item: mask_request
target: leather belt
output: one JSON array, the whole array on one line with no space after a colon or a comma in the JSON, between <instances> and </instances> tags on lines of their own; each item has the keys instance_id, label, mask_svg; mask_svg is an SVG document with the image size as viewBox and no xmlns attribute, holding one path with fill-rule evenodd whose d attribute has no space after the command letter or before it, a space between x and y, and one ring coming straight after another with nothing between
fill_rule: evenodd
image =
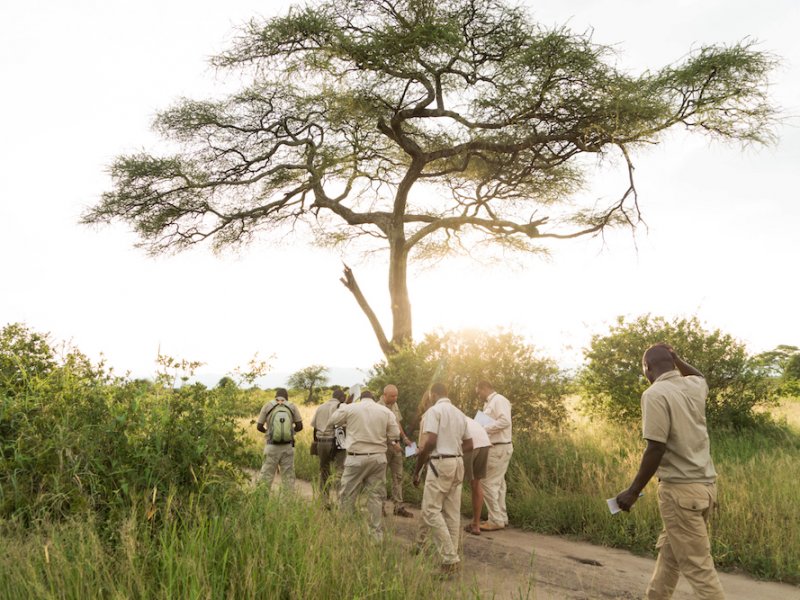
<instances>
[{"instance_id":1,"label":"leather belt","mask_svg":"<svg viewBox=\"0 0 800 600\"><path fill-rule=\"evenodd\" d=\"M430 459L440 459L455 458L462 457L462 455L438 455L436 456L431 456Z\"/></svg>"},{"instance_id":2,"label":"leather belt","mask_svg":"<svg viewBox=\"0 0 800 600\"><path fill-rule=\"evenodd\" d=\"M352 456L366 456L381 455L385 453L385 452L362 453L359 453L347 452L347 455Z\"/></svg>"},{"instance_id":3,"label":"leather belt","mask_svg":"<svg viewBox=\"0 0 800 600\"><path fill-rule=\"evenodd\" d=\"M493 446L500 445L505 445L512 444L512 442L510 441L508 442L497 442L492 444Z\"/></svg>"}]
</instances>

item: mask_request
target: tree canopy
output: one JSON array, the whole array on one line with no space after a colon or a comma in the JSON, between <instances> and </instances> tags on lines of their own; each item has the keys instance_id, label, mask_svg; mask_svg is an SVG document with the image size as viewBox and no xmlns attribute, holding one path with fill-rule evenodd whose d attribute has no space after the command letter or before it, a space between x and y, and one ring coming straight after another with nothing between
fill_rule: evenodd
<instances>
[{"instance_id":1,"label":"tree canopy","mask_svg":"<svg viewBox=\"0 0 800 600\"><path fill-rule=\"evenodd\" d=\"M210 100L182 99L156 117L155 128L178 149L172 154L137 153L118 157L110 169L114 187L82 217L86 224L121 220L131 225L151 252L177 251L208 240L216 250L245 243L255 236L283 235L304 222L321 244L344 244L359 238L387 250L393 331L388 336L348 267L342 279L368 318L384 353L390 354L412 339L412 317L407 284L409 259L436 257L455 250L471 253L489 243L513 250L545 252L548 242L596 234L611 226L635 226L640 218L633 173L632 153L676 125L744 143L768 141L775 112L766 94L767 76L775 60L749 42L698 48L677 63L635 75L617 66L611 49L593 42L590 35L539 26L525 10L501 0L329 0L290 9L287 15L247 24L232 47L211 61L218 69L242 73L251 83L226 98ZM627 186L604 204L582 205L576 201L594 157L617 154L629 174Z\"/></svg>"},{"instance_id":2,"label":"tree canopy","mask_svg":"<svg viewBox=\"0 0 800 600\"><path fill-rule=\"evenodd\" d=\"M309 396L306 399L306 403L312 403L315 397L315 389L327 384L328 380L327 372L328 368L322 365L311 365L300 370L292 374L287 381L288 386L292 388L306 390Z\"/></svg>"}]
</instances>

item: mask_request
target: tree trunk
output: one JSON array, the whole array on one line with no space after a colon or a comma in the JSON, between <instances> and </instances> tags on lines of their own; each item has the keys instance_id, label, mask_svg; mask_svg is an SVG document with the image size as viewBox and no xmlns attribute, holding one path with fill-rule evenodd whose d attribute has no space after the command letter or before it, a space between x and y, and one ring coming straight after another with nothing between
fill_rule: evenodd
<instances>
[{"instance_id":1,"label":"tree trunk","mask_svg":"<svg viewBox=\"0 0 800 600\"><path fill-rule=\"evenodd\" d=\"M389 290L392 311L393 325L391 344L395 350L412 341L412 315L407 283L407 267L408 255L405 244L405 240L400 241L396 239L390 243Z\"/></svg>"}]
</instances>

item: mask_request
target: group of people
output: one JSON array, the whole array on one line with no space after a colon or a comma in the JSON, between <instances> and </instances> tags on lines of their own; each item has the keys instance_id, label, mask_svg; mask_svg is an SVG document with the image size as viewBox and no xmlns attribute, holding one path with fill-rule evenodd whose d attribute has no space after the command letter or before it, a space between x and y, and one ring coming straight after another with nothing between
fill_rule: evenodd
<instances>
[{"instance_id":1,"label":"group of people","mask_svg":"<svg viewBox=\"0 0 800 600\"><path fill-rule=\"evenodd\" d=\"M651 384L642 397L643 436L647 443L638 472L629 488L617 495L616 502L623 511L630 510L653 475L659 479L658 500L664 526L657 543L659 557L645 597L656 599L670 598L682 573L700 598L720 599L725 597L711 557L707 523L716 503L716 473L711 457L705 414L708 386L703 375L664 343L649 347L642 358L643 373ZM431 539L439 555L442 573L450 574L458 570L461 529L460 507L463 482L469 482L472 495L473 519L464 529L471 535L504 529L509 524L506 506L506 474L513 451L511 403L486 380L478 382L475 393L484 402L482 424L467 416L449 400L447 386L439 381L429 388L427 406L419 424L419 445L414 457L413 484L419 486L425 472L420 525L414 551L419 552ZM358 494L365 495L369 529L374 538L381 539L387 468L391 475L391 497L394 515L412 517L403 502L403 447L413 444L402 426L402 416L397 406L398 388L388 384L378 400L367 390L358 399L337 389L332 398L318 408L312 420L315 450L320 462L320 489L327 494L337 480L341 508L352 511ZM280 429L287 425L295 433L304 427L298 410L289 403L285 388L276 390L276 399L263 407L256 426L267 435L262 480L270 486L276 470L280 468L285 487L293 487L293 444ZM488 520L480 521L484 502L488 511Z\"/></svg>"},{"instance_id":2,"label":"group of people","mask_svg":"<svg viewBox=\"0 0 800 600\"><path fill-rule=\"evenodd\" d=\"M419 486L425 470L420 529L416 548L420 551L430 538L437 549L444 573L454 572L459 564L460 516L462 482L469 481L472 494L473 518L465 530L473 535L508 527L505 477L513 450L512 437L511 405L508 399L496 392L489 381L480 381L475 392L484 404L485 425L480 425L451 403L444 383L433 383L426 401L429 406L420 419L417 453L404 451L413 445L403 426L403 417L397 405L399 391L396 385L387 385L378 399L367 389L357 396L336 389L330 399L318 407L312 419L313 436L312 451L320 461L319 487L329 507L332 489L338 488L338 500L342 509L353 512L358 495L365 496L369 530L376 539L382 538L387 473L391 476L390 497L393 515L406 518L414 517L403 501L404 457L415 459L413 484ZM257 428L266 434L265 458L259 478L270 487L276 473L280 471L284 488L294 487L293 438L274 433L287 423L295 433L303 429L302 417L296 407L289 402L286 389L278 388L274 400L264 405L257 420ZM484 501L488 511L488 520L480 521Z\"/></svg>"}]
</instances>

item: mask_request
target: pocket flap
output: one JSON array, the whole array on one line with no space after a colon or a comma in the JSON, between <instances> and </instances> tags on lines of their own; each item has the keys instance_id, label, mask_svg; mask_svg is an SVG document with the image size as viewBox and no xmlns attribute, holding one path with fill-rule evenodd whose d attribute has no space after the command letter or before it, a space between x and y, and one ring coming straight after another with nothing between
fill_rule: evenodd
<instances>
[{"instance_id":1,"label":"pocket flap","mask_svg":"<svg viewBox=\"0 0 800 600\"><path fill-rule=\"evenodd\" d=\"M679 506L685 510L696 511L704 511L709 509L710 503L710 498L706 497L685 497L677 500Z\"/></svg>"}]
</instances>

